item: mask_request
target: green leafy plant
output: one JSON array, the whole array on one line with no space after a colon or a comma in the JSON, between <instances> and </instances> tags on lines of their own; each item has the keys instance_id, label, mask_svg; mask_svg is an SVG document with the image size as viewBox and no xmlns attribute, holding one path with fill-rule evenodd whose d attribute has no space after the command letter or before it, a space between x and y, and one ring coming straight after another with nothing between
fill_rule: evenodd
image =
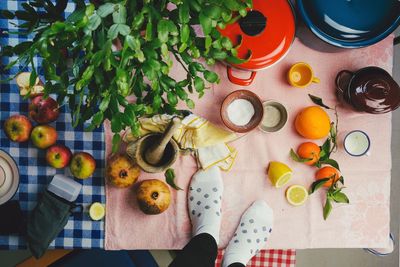
<instances>
[{"instance_id":1,"label":"green leafy plant","mask_svg":"<svg viewBox=\"0 0 400 267\"><path fill-rule=\"evenodd\" d=\"M75 0L76 7L72 14L64 19L63 13L67 5L68 0L59 0L55 6L50 0L33 0L22 4L23 10L12 12L5 10L1 12L4 17L24 21L17 32L9 32L9 34L33 34L33 39L13 46L2 47L1 56L18 56L4 68L9 69L18 62L24 68L31 66L31 86L39 75L33 60L37 55L43 58L42 64L45 81L45 95L56 94L59 103L68 103L72 117L73 127L88 122L87 130L92 130L100 126L105 119L111 120L111 129L116 134L130 126L134 134L138 134L139 126L138 117L160 113L179 113L176 108L179 101L184 101L189 109L194 108L195 103L189 96L195 90L200 98L204 95L207 83L219 83L219 76L208 68L198 59L203 58L207 65L213 65L216 61L223 60L233 63L242 63L249 59L241 59L237 58L237 50L242 41L240 37L236 44L226 37L222 36L218 30L246 15L248 8L252 8L252 0L228 0L223 1L209 0L114 0L94 1L88 5L82 0ZM173 58L182 66L186 73L186 78L178 81L169 75L173 64ZM200 25L205 36L197 36L193 25ZM116 147L120 142L120 138L116 137L112 141ZM134 96L135 102L129 103L125 97Z\"/></svg>"}]
</instances>

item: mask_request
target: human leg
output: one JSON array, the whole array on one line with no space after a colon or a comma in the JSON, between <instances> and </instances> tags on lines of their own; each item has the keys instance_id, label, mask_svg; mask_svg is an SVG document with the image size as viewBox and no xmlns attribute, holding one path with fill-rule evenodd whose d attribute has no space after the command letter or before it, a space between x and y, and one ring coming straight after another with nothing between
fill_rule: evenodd
<instances>
[{"instance_id":1,"label":"human leg","mask_svg":"<svg viewBox=\"0 0 400 267\"><path fill-rule=\"evenodd\" d=\"M264 247L272 230L273 218L273 210L263 201L258 200L254 202L243 214L237 229L233 237L229 243L225 251L222 267L236 267L245 266L248 262L258 251Z\"/></svg>"},{"instance_id":2,"label":"human leg","mask_svg":"<svg viewBox=\"0 0 400 267\"><path fill-rule=\"evenodd\" d=\"M169 267L213 267L216 259L219 239L219 235L221 220L221 208L223 185L219 167L212 167L206 171L200 170L194 175L189 186L188 201L189 214L192 223L193 237L190 241L177 256Z\"/></svg>"}]
</instances>

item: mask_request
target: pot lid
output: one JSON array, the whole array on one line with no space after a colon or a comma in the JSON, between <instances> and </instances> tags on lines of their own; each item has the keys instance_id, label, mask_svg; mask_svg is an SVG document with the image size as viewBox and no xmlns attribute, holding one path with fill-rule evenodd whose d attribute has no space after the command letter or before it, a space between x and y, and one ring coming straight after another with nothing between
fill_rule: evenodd
<instances>
[{"instance_id":1,"label":"pot lid","mask_svg":"<svg viewBox=\"0 0 400 267\"><path fill-rule=\"evenodd\" d=\"M385 70L377 67L368 67L362 69L355 73L349 84L349 98L351 102L357 109L365 111L369 113L377 114L386 113L397 109L400 105L400 87Z\"/></svg>"},{"instance_id":2,"label":"pot lid","mask_svg":"<svg viewBox=\"0 0 400 267\"><path fill-rule=\"evenodd\" d=\"M0 150L0 205L3 204L12 198L17 190L19 185L19 173L18 168L15 162L9 154L2 150Z\"/></svg>"},{"instance_id":3,"label":"pot lid","mask_svg":"<svg viewBox=\"0 0 400 267\"><path fill-rule=\"evenodd\" d=\"M273 64L286 55L294 39L295 33L295 18L292 7L289 1L285 0L253 0L253 9L249 10L245 17L234 23L227 25L225 29L219 30L223 36L229 37L235 47L241 39L241 44L238 49L238 57L242 59L248 58L250 50L251 54L250 59L245 63L233 65L240 68L254 70L265 68Z\"/></svg>"},{"instance_id":4,"label":"pot lid","mask_svg":"<svg viewBox=\"0 0 400 267\"><path fill-rule=\"evenodd\" d=\"M400 1L396 0L339 0L335 1L317 0L298 0L297 3L299 11L306 25L321 39L335 46L351 48L361 47L373 44L383 39L396 29L400 22Z\"/></svg>"}]
</instances>

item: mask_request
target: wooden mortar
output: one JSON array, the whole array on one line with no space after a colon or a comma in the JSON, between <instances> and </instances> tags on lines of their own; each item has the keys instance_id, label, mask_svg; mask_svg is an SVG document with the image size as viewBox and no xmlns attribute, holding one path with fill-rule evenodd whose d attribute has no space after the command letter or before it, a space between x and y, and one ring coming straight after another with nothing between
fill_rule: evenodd
<instances>
[{"instance_id":1,"label":"wooden mortar","mask_svg":"<svg viewBox=\"0 0 400 267\"><path fill-rule=\"evenodd\" d=\"M156 133L151 133L144 136L135 142L130 143L127 148L126 152L136 163L140 167L146 172L151 173L158 173L163 172L170 167L176 161L179 151L179 146L172 138L173 134L180 125L180 121L177 119L173 119L169 127L164 134Z\"/></svg>"}]
</instances>

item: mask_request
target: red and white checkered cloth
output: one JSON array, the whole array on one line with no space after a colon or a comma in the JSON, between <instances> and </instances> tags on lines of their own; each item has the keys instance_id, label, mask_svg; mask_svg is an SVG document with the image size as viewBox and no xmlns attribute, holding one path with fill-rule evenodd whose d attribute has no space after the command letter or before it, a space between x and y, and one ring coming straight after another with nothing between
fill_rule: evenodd
<instances>
[{"instance_id":1,"label":"red and white checkered cloth","mask_svg":"<svg viewBox=\"0 0 400 267\"><path fill-rule=\"evenodd\" d=\"M296 254L296 250L284 250L273 249L269 250L263 250L259 251L259 253L255 255L247 265L247 267L294 267L295 265ZM219 249L218 254L216 261L215 267L221 267L222 260L224 251Z\"/></svg>"}]
</instances>

